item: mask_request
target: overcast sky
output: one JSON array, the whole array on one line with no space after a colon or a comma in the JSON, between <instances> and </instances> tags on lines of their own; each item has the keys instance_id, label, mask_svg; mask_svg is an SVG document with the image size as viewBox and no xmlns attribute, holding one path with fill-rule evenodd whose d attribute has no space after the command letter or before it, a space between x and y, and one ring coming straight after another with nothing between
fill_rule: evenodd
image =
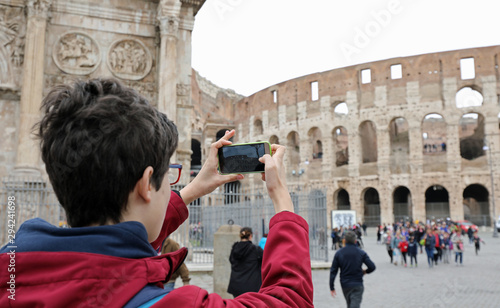
<instances>
[{"instance_id":1,"label":"overcast sky","mask_svg":"<svg viewBox=\"0 0 500 308\"><path fill-rule=\"evenodd\" d=\"M467 48L500 45L500 0L478 0L474 1L456 0L299 0L207 0L197 15L192 40L193 51L192 65L200 74L219 86L232 89L243 95L249 95L277 83L309 74L357 64L396 57Z\"/></svg>"}]
</instances>

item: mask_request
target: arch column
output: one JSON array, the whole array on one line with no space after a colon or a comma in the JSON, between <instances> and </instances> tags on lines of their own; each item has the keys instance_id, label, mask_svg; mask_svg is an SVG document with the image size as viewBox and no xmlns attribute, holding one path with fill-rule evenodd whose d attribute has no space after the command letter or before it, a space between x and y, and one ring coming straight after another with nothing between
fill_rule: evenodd
<instances>
[{"instance_id":1,"label":"arch column","mask_svg":"<svg viewBox=\"0 0 500 308\"><path fill-rule=\"evenodd\" d=\"M498 171L500 167L500 162L498 161L500 157L499 130L498 125L499 121L496 115L493 117L486 117L485 122L485 131L486 145L490 148L486 152L488 164L488 172L491 184L487 186L490 194L489 198L490 200L489 210L494 224L496 223L500 214L500 200L499 185L500 183Z\"/></svg>"},{"instance_id":2,"label":"arch column","mask_svg":"<svg viewBox=\"0 0 500 308\"><path fill-rule=\"evenodd\" d=\"M377 159L378 173L382 178L388 176L390 173L389 163L390 159L390 140L389 133L387 126L384 128L376 130L377 138Z\"/></svg>"},{"instance_id":3,"label":"arch column","mask_svg":"<svg viewBox=\"0 0 500 308\"><path fill-rule=\"evenodd\" d=\"M458 175L451 175L449 183L453 183L453 185L445 188L448 190L449 205L450 211L450 216L451 220L464 220L463 199L463 193L462 186L458 183L461 183L461 177Z\"/></svg>"},{"instance_id":4,"label":"arch column","mask_svg":"<svg viewBox=\"0 0 500 308\"><path fill-rule=\"evenodd\" d=\"M181 10L181 16L178 31L177 48L178 64L179 62L176 89L177 102L176 107L176 117L179 133L179 142L177 152L177 160L182 164L186 171L190 171L192 150L191 149L191 129L193 108L191 97L191 76L192 72L191 57L191 36L194 25L193 7L189 6L183 6ZM187 184L190 180L190 176L189 172L185 172L181 179L183 184Z\"/></svg>"},{"instance_id":5,"label":"arch column","mask_svg":"<svg viewBox=\"0 0 500 308\"><path fill-rule=\"evenodd\" d=\"M418 179L414 179L413 186L409 187L411 193L412 199L412 213L413 220L426 221L426 210L425 203L426 201L425 196L425 192L427 188L423 186L422 181Z\"/></svg>"},{"instance_id":6,"label":"arch column","mask_svg":"<svg viewBox=\"0 0 500 308\"><path fill-rule=\"evenodd\" d=\"M359 127L348 130L348 134L349 146L348 145L349 161L348 168L350 177L359 177L359 169L361 162L361 139L359 133Z\"/></svg>"},{"instance_id":7,"label":"arch column","mask_svg":"<svg viewBox=\"0 0 500 308\"><path fill-rule=\"evenodd\" d=\"M458 126L458 121L453 121L453 123L447 123L447 138L446 136L447 143L446 152L447 158L447 170L449 174L459 173L461 170L460 142L458 129L459 125Z\"/></svg>"},{"instance_id":8,"label":"arch column","mask_svg":"<svg viewBox=\"0 0 500 308\"><path fill-rule=\"evenodd\" d=\"M410 174L421 174L423 171L423 152L422 133L421 122L409 121L409 143L410 149L409 153L410 167Z\"/></svg>"},{"instance_id":9,"label":"arch column","mask_svg":"<svg viewBox=\"0 0 500 308\"><path fill-rule=\"evenodd\" d=\"M389 190L387 181L381 181L379 189L379 190L376 191L379 193L379 200L380 212L381 222L390 222L394 221L394 217L393 198L392 194Z\"/></svg>"},{"instance_id":10,"label":"arch column","mask_svg":"<svg viewBox=\"0 0 500 308\"><path fill-rule=\"evenodd\" d=\"M46 31L48 15L53 0L29 0L25 2L28 16L27 21L26 37L24 53L23 76L25 76L21 90L20 109L19 139L16 156L16 165L13 171L14 175L26 175L39 176L41 173L39 168L40 156L37 143L31 136L31 129L39 118L39 111L43 97L43 89Z\"/></svg>"},{"instance_id":11,"label":"arch column","mask_svg":"<svg viewBox=\"0 0 500 308\"><path fill-rule=\"evenodd\" d=\"M321 163L322 169L322 176L323 180L327 180L330 179L333 171L332 169L334 164L335 164L334 159L335 152L334 154L332 150L333 148L333 141L331 136L331 134L329 138L327 138L323 137L322 141L323 145L323 149L322 164Z\"/></svg>"}]
</instances>

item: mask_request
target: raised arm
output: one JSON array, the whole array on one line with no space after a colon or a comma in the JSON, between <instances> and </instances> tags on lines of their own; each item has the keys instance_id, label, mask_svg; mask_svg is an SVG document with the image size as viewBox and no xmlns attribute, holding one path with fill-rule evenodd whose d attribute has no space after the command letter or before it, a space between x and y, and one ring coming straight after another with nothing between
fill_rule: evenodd
<instances>
[{"instance_id":1,"label":"raised arm","mask_svg":"<svg viewBox=\"0 0 500 308\"><path fill-rule=\"evenodd\" d=\"M224 307L285 307L308 308L313 307L313 290L309 249L309 243L308 224L303 218L293 213L293 204L287 189L283 161L283 156L286 148L278 145L272 145L273 156L265 155L261 160L265 165L265 179L269 195L273 202L276 214L270 221L269 233L263 257L262 270L262 286L258 293L251 292L243 294L232 300L224 300L217 294L210 294L206 291L193 286L188 286L174 290L153 307L203 307L207 308Z\"/></svg>"},{"instance_id":2,"label":"raised arm","mask_svg":"<svg viewBox=\"0 0 500 308\"><path fill-rule=\"evenodd\" d=\"M180 194L185 203L188 204L204 195L208 194L215 190L218 187L226 183L243 179L245 177L240 174L222 175L217 171L218 163L217 155L218 149L225 145L229 145L233 143L229 139L235 135L235 130L226 131L224 136L216 142L211 145L209 154L206 161L198 174L191 183L190 183L180 191Z\"/></svg>"}]
</instances>

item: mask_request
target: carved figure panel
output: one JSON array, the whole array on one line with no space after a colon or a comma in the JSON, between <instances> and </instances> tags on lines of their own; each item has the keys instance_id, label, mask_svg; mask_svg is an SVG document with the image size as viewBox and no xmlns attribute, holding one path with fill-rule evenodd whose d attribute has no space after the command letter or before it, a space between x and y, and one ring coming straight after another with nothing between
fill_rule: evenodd
<instances>
[{"instance_id":1,"label":"carved figure panel","mask_svg":"<svg viewBox=\"0 0 500 308\"><path fill-rule=\"evenodd\" d=\"M107 63L110 70L116 77L129 80L141 80L150 72L152 65L152 57L149 51L141 41L133 39L127 39L114 42L108 52L108 56Z\"/></svg>"},{"instance_id":2,"label":"carved figure panel","mask_svg":"<svg viewBox=\"0 0 500 308\"><path fill-rule=\"evenodd\" d=\"M53 51L53 59L58 68L67 73L79 75L87 75L96 70L101 60L98 46L94 39L83 33L75 32L71 32L62 35L55 44Z\"/></svg>"},{"instance_id":3,"label":"carved figure panel","mask_svg":"<svg viewBox=\"0 0 500 308\"><path fill-rule=\"evenodd\" d=\"M26 23L23 8L17 8L0 5L0 84L4 86L19 86L19 79L22 74L22 66L24 58L24 50L26 27Z\"/></svg>"}]
</instances>

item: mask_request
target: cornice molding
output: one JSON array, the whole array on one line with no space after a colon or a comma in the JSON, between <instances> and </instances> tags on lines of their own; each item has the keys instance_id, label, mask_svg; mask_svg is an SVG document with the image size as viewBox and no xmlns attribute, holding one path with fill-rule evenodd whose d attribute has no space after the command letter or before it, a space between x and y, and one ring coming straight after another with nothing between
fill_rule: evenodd
<instances>
[{"instance_id":1,"label":"cornice molding","mask_svg":"<svg viewBox=\"0 0 500 308\"><path fill-rule=\"evenodd\" d=\"M139 11L132 9L117 8L103 7L102 6L97 9L95 9L94 5L88 2L66 2L55 0L52 6L52 11L58 13L62 13L92 17L126 22L147 24L152 25L156 25L156 8L149 10L145 10Z\"/></svg>"},{"instance_id":2,"label":"cornice molding","mask_svg":"<svg viewBox=\"0 0 500 308\"><path fill-rule=\"evenodd\" d=\"M202 7L206 0L180 0L182 4L189 5L193 7L193 15L194 17L201 8Z\"/></svg>"}]
</instances>

